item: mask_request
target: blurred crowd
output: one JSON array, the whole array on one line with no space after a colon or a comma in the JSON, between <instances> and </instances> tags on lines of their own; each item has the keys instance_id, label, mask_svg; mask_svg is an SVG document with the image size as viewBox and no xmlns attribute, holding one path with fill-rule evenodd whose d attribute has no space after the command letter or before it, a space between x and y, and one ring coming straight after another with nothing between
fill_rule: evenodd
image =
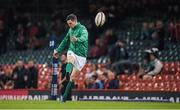
<instances>
[{"instance_id":1,"label":"blurred crowd","mask_svg":"<svg viewBox=\"0 0 180 110\"><path fill-rule=\"evenodd\" d=\"M156 42L157 40L156 47L160 50L164 50L165 48L165 39L166 35L167 37L171 42L178 43L180 42L179 31L180 31L179 29L179 25L176 20L169 20L166 25L166 23L162 23L164 22L162 20L158 20L154 22L144 22L143 21L142 26L141 32L140 39L146 40L145 39L151 40Z\"/></svg>"},{"instance_id":2,"label":"blurred crowd","mask_svg":"<svg viewBox=\"0 0 180 110\"><path fill-rule=\"evenodd\" d=\"M84 88L89 89L118 89L120 86L119 76L120 75L116 74L109 69L105 66L99 64L99 65L92 64L92 66L87 68L86 69L85 73L86 73L85 75Z\"/></svg>"},{"instance_id":3,"label":"blurred crowd","mask_svg":"<svg viewBox=\"0 0 180 110\"><path fill-rule=\"evenodd\" d=\"M21 60L19 60L11 69L10 65L4 66L0 66L0 89L37 89L38 77L38 70L35 65L33 60L29 60L28 62L29 63L25 65L23 61Z\"/></svg>"},{"instance_id":4,"label":"blurred crowd","mask_svg":"<svg viewBox=\"0 0 180 110\"><path fill-rule=\"evenodd\" d=\"M98 11L103 11L106 15L107 22L103 28L98 30L104 30L104 28L115 28L120 25L117 22L128 17L134 16L147 17L153 17L158 19L173 20L177 20L179 17L179 2L175 0L167 1L161 0L155 1L157 0L132 0L134 1L128 0L95 0L97 1L89 0L86 1L82 0L77 0L69 2L68 0L64 0L60 1L56 0L53 2L47 0L43 1L36 2L36 0L28 1L20 1L16 0L7 2L6 6L7 4L11 5L0 9L0 54L7 52L7 42L9 42L10 37L13 36L13 40L16 46L9 45L14 49L19 50L36 49L41 48L47 45L47 37L55 36L60 38L57 39L62 39L61 37L65 32L64 30L66 29L65 20L66 15L73 12L83 21L83 20L87 21L86 25L87 25L88 29L93 37L90 37L89 41L91 45L95 43L97 37L102 31L98 32L95 26L94 21L94 17ZM158 22L156 23L150 23L149 28L153 28L154 25L158 23L159 27L163 23ZM174 22L171 22L170 26L173 28ZM144 23L144 28L147 28L147 24L148 23ZM150 35L154 31L151 29ZM109 41L107 36L107 38L105 42ZM102 54L104 54L107 52L103 51ZM44 6L48 6L44 10ZM50 2L53 5L49 5ZM154 33L153 36L157 36ZM37 10L32 10L35 8ZM106 33L111 33L110 31ZM34 6L39 5L36 7ZM12 44L12 42L9 43Z\"/></svg>"},{"instance_id":5,"label":"blurred crowd","mask_svg":"<svg viewBox=\"0 0 180 110\"><path fill-rule=\"evenodd\" d=\"M119 87L119 75L116 75L109 69L104 65L104 66L100 64L98 65L91 63L86 64L88 65L90 66L88 66L82 70L83 74L84 74L84 78L83 81L84 81L83 85L80 85L84 88L89 89L118 89ZM66 79L66 75L64 74L66 74L65 69L67 62L66 63L67 57L66 59L66 54L63 54L61 57L61 63L62 65L60 67L60 72L59 77L61 77L57 79L59 79L59 83L61 91L64 92L65 90L65 88L68 82L68 79ZM78 86L78 84L75 85Z\"/></svg>"},{"instance_id":6,"label":"blurred crowd","mask_svg":"<svg viewBox=\"0 0 180 110\"><path fill-rule=\"evenodd\" d=\"M143 80L147 80L151 79L155 76L161 73L163 66L162 62L158 59L157 53L155 53L159 50L156 48L153 48L145 50L145 56L143 62L139 63L133 62L129 60L123 59L118 60L110 65L111 66L106 65L102 65L90 64L93 65L89 68L86 68L85 77L85 88L92 89L117 89L121 86L121 82L119 76L124 74L131 75L133 74L138 76L139 78Z\"/></svg>"},{"instance_id":7,"label":"blurred crowd","mask_svg":"<svg viewBox=\"0 0 180 110\"><path fill-rule=\"evenodd\" d=\"M48 0L44 0L43 3L38 3L39 7L33 7L36 2L32 0L32 8L29 2L18 1L13 5L15 7L0 9L0 54L5 54L8 50L9 47L11 52L15 50L20 51L41 49L46 46L49 39L61 40L63 38L67 28L65 20L66 15L73 12L79 17L81 21L86 20L85 24L90 32L89 42L90 46L88 59L93 60L104 56L108 58L108 60L105 65L90 63L92 66L86 68L84 72L85 76L84 84L84 88L91 89L117 89L121 86L121 82L119 79L119 75L124 74L137 74L142 80L151 79L156 75L161 73L163 66L157 53L166 49L165 37L166 37L173 42L178 43L180 42L179 34L180 36L180 26L178 23L180 13L179 9L180 3L178 0L171 0L167 1L163 0L101 0L76 0L72 1L68 0L54 0L52 8ZM12 69L5 65L0 66L0 89L20 89L24 88L31 89L37 89L38 70L32 59L26 65L22 60L18 60ZM125 39L120 38L115 32L116 28L122 24L118 22L131 16L140 17L155 18L155 20L141 22L142 24L138 39L143 41L150 40L155 43L144 48L144 53L145 55L142 62L137 62L131 61L128 49L127 48L130 43ZM106 15L107 21L103 27L98 29L95 26L94 21L94 17L98 11L103 11ZM62 90L67 83L64 73L64 69L66 64L66 57L63 53L61 57L61 64L59 86ZM42 4L48 4L44 10ZM43 10L47 11L45 15L43 15ZM38 9L33 13L33 8ZM27 4L29 7L25 8ZM8 41L10 45L8 46Z\"/></svg>"}]
</instances>

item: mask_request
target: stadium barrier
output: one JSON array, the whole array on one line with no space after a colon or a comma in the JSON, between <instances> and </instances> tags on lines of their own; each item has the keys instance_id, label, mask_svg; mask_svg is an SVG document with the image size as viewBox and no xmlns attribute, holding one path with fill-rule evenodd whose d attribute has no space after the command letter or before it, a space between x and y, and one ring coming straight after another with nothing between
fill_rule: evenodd
<instances>
[{"instance_id":1,"label":"stadium barrier","mask_svg":"<svg viewBox=\"0 0 180 110\"><path fill-rule=\"evenodd\" d=\"M128 91L110 90L73 90L72 93L72 100L75 101L79 100L82 101L129 101L142 102L140 101L147 102L165 102L180 103L180 92L173 92L155 91L150 91L152 92L144 91ZM47 100L51 99L51 92L48 90L0 90L0 100Z\"/></svg>"},{"instance_id":2,"label":"stadium barrier","mask_svg":"<svg viewBox=\"0 0 180 110\"><path fill-rule=\"evenodd\" d=\"M75 90L74 92L73 90L73 95L75 98L75 100L88 101L126 101L145 102L168 102L179 103L180 101L180 92L173 92L155 91L128 91L110 90Z\"/></svg>"},{"instance_id":3,"label":"stadium barrier","mask_svg":"<svg viewBox=\"0 0 180 110\"><path fill-rule=\"evenodd\" d=\"M0 100L46 100L50 99L50 91L44 90L31 90L24 89L20 90L0 90Z\"/></svg>"}]
</instances>

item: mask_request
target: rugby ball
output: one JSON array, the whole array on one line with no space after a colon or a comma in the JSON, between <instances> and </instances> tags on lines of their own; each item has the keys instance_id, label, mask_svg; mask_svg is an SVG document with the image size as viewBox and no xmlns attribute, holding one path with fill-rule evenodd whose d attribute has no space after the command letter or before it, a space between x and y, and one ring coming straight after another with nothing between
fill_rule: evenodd
<instances>
[{"instance_id":1,"label":"rugby ball","mask_svg":"<svg viewBox=\"0 0 180 110\"><path fill-rule=\"evenodd\" d=\"M103 26L106 20L105 14L102 12L98 12L95 18L95 23L97 27L99 27Z\"/></svg>"}]
</instances>

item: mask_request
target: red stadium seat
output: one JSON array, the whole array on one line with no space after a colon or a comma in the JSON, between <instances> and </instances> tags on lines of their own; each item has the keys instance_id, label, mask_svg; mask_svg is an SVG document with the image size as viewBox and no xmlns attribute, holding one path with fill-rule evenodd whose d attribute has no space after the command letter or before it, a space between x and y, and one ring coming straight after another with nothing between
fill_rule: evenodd
<instances>
[{"instance_id":1,"label":"red stadium seat","mask_svg":"<svg viewBox=\"0 0 180 110\"><path fill-rule=\"evenodd\" d=\"M162 74L156 76L151 80L142 80L138 78L135 74L129 75L123 74L125 75L120 75L119 80L120 78L120 88L124 90L144 91L158 90L161 91L180 91L180 62L167 62L163 63L164 66ZM53 70L46 65L38 64L37 66L39 70L38 81L38 88L41 89L48 89L50 86L52 71ZM84 87L84 82L85 72L82 71L79 75L78 79L77 80L78 89L83 89ZM14 67L14 65L6 65L3 67L13 69ZM92 64L87 64L83 70L85 71L87 67L91 68Z\"/></svg>"},{"instance_id":2,"label":"red stadium seat","mask_svg":"<svg viewBox=\"0 0 180 110\"><path fill-rule=\"evenodd\" d=\"M150 91L151 91L153 87L153 83L149 82L147 85L147 90Z\"/></svg>"},{"instance_id":3,"label":"red stadium seat","mask_svg":"<svg viewBox=\"0 0 180 110\"><path fill-rule=\"evenodd\" d=\"M127 75L120 75L120 81L125 82L126 82L127 78Z\"/></svg>"}]
</instances>

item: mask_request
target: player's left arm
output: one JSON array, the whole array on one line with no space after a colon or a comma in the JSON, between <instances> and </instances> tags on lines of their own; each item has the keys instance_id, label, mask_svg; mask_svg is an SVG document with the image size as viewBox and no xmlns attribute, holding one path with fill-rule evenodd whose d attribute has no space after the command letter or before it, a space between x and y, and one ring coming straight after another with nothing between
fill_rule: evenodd
<instances>
[{"instance_id":1,"label":"player's left arm","mask_svg":"<svg viewBox=\"0 0 180 110\"><path fill-rule=\"evenodd\" d=\"M78 42L82 42L87 41L88 37L88 32L86 28L82 28L80 32L80 37L78 38L77 39Z\"/></svg>"}]
</instances>

